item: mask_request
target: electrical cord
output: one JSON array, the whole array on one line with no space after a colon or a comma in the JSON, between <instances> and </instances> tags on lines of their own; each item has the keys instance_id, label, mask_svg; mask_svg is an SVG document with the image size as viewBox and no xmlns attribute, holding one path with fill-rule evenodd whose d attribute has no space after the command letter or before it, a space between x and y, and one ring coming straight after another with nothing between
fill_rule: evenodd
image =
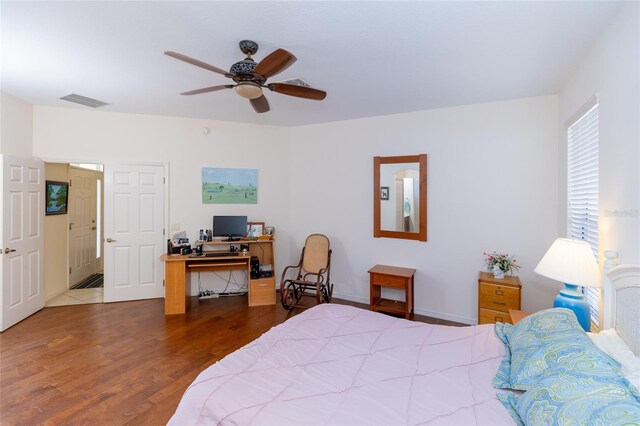
<instances>
[{"instance_id":1,"label":"electrical cord","mask_svg":"<svg viewBox=\"0 0 640 426\"><path fill-rule=\"evenodd\" d=\"M259 266L263 266L262 261L262 260L265 256L264 248L262 245L263 243L258 242L257 244L258 248L260 248L262 257L259 257Z\"/></svg>"},{"instance_id":2,"label":"electrical cord","mask_svg":"<svg viewBox=\"0 0 640 426\"><path fill-rule=\"evenodd\" d=\"M232 273L234 271L229 271L229 277L225 279L225 278L219 275L218 273L214 272L215 275L219 278L226 280L226 284L225 288L222 292L222 293L226 293L228 288L232 281L234 285L238 288L240 288L240 287Z\"/></svg>"},{"instance_id":3,"label":"electrical cord","mask_svg":"<svg viewBox=\"0 0 640 426\"><path fill-rule=\"evenodd\" d=\"M216 272L212 271L214 275L223 280L227 282L222 292L216 292L210 291L205 295L215 295L224 297L233 296L239 296L243 295L247 293L247 285L238 283L234 275L232 270L230 270L228 278L223 277ZM198 281L199 293L200 295L204 294L201 283L200 274L198 271ZM227 292L232 281L236 288L236 293Z\"/></svg>"}]
</instances>

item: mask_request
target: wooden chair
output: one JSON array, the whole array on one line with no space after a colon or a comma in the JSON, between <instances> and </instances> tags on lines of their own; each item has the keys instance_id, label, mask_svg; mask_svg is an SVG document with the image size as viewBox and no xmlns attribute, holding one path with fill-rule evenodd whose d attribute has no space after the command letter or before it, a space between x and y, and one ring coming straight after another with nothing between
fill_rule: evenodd
<instances>
[{"instance_id":1,"label":"wooden chair","mask_svg":"<svg viewBox=\"0 0 640 426\"><path fill-rule=\"evenodd\" d=\"M299 263L285 268L282 274L280 286L280 299L283 307L288 310L298 307L305 308L309 306L299 305L302 296L316 297L316 304L331 302L333 286L330 282L330 261L332 252L328 238L321 234L313 234L308 236L303 247ZM296 278L290 279L286 278L288 270L297 268Z\"/></svg>"}]
</instances>

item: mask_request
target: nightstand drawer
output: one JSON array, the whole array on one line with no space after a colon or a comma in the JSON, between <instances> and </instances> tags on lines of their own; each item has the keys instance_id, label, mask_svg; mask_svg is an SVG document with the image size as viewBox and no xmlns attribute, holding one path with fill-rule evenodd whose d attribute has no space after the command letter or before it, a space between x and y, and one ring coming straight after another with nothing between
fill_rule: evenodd
<instances>
[{"instance_id":1,"label":"nightstand drawer","mask_svg":"<svg viewBox=\"0 0 640 426\"><path fill-rule=\"evenodd\" d=\"M275 304L275 281L273 277L249 281L249 306L271 305Z\"/></svg>"},{"instance_id":2,"label":"nightstand drawer","mask_svg":"<svg viewBox=\"0 0 640 426\"><path fill-rule=\"evenodd\" d=\"M508 323L512 324L511 318L508 312L494 311L495 310L483 309L481 308L479 311L479 317L478 324L492 324L497 322Z\"/></svg>"},{"instance_id":3,"label":"nightstand drawer","mask_svg":"<svg viewBox=\"0 0 640 426\"><path fill-rule=\"evenodd\" d=\"M500 286L481 282L479 285L479 307L482 308L506 312L510 309L520 309L520 289L506 286Z\"/></svg>"},{"instance_id":4,"label":"nightstand drawer","mask_svg":"<svg viewBox=\"0 0 640 426\"><path fill-rule=\"evenodd\" d=\"M403 277L385 275L377 274L372 274L372 281L373 285L377 285L387 287L401 288L404 289L407 281L407 279Z\"/></svg>"}]
</instances>

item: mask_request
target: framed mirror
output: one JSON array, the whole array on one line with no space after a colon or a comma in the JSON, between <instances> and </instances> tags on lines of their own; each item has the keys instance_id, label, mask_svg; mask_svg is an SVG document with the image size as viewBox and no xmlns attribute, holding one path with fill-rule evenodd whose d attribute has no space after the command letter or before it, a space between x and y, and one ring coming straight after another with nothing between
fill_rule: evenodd
<instances>
[{"instance_id":1,"label":"framed mirror","mask_svg":"<svg viewBox=\"0 0 640 426\"><path fill-rule=\"evenodd\" d=\"M418 155L387 157L374 157L374 237L398 238L423 241L427 241L427 153Z\"/></svg>"}]
</instances>

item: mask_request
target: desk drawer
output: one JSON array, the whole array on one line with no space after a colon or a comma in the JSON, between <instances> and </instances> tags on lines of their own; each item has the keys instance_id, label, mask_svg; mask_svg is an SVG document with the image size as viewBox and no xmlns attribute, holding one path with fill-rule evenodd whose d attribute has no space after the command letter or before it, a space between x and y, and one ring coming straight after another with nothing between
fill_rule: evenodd
<instances>
[{"instance_id":1,"label":"desk drawer","mask_svg":"<svg viewBox=\"0 0 640 426\"><path fill-rule=\"evenodd\" d=\"M520 309L520 289L506 286L495 285L481 282L479 285L479 307L499 311L506 312L510 309Z\"/></svg>"},{"instance_id":2,"label":"desk drawer","mask_svg":"<svg viewBox=\"0 0 640 426\"><path fill-rule=\"evenodd\" d=\"M480 309L479 312L478 324L493 324L497 322L508 323L512 324L510 314L508 313L486 309Z\"/></svg>"},{"instance_id":3,"label":"desk drawer","mask_svg":"<svg viewBox=\"0 0 640 426\"><path fill-rule=\"evenodd\" d=\"M404 289L407 281L407 278L386 275L376 274L372 274L372 280L374 285L377 285L387 287L401 288Z\"/></svg>"},{"instance_id":4,"label":"desk drawer","mask_svg":"<svg viewBox=\"0 0 640 426\"><path fill-rule=\"evenodd\" d=\"M249 281L249 306L271 305L275 304L275 281L273 277L272 277L262 279L252 280Z\"/></svg>"}]
</instances>

